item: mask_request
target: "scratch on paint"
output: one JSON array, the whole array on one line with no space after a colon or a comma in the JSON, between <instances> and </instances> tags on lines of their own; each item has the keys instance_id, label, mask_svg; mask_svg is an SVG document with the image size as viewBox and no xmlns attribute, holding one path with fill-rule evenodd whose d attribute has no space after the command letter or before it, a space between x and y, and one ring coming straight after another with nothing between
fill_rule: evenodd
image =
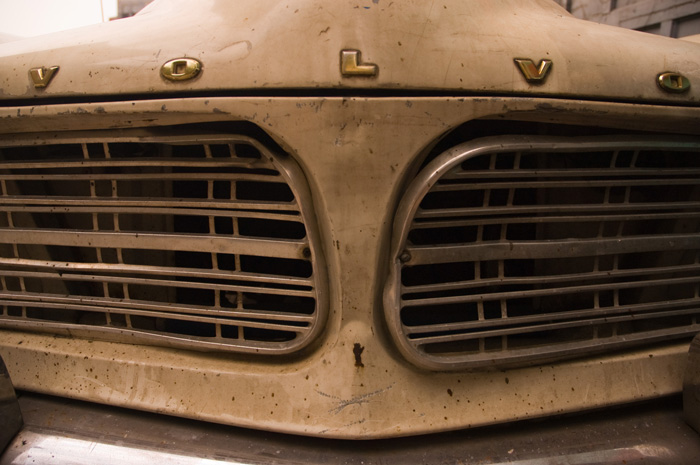
<instances>
[{"instance_id":1,"label":"scratch on paint","mask_svg":"<svg viewBox=\"0 0 700 465\"><path fill-rule=\"evenodd\" d=\"M394 387L395 383L393 383L385 388L384 388L346 400L318 391L316 392L320 395L337 401L337 406L329 411L329 413L338 414L347 407L354 405L361 405L369 402L371 398L387 391Z\"/></svg>"},{"instance_id":2,"label":"scratch on paint","mask_svg":"<svg viewBox=\"0 0 700 465\"><path fill-rule=\"evenodd\" d=\"M326 429L319 432L319 434L325 434L331 431L339 431L353 426L360 425L366 422L366 419L361 419L361 420L350 423L342 426L341 429L336 429L334 430L330 429Z\"/></svg>"}]
</instances>

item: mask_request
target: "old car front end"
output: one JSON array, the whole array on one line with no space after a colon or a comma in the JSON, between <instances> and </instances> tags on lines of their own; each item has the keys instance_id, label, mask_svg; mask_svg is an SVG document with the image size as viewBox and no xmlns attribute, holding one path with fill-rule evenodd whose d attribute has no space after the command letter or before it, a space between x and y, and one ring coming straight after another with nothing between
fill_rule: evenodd
<instances>
[{"instance_id":1,"label":"old car front end","mask_svg":"<svg viewBox=\"0 0 700 465\"><path fill-rule=\"evenodd\" d=\"M15 387L35 402L53 396L264 431L336 439L382 439L476 428L498 438L488 427L630 404L653 406L682 391L690 341L699 329L700 45L578 21L550 1L342 2L158 1L132 18L75 31L4 44L0 47L1 277L0 351ZM601 457L611 463L619 457L667 460L674 447L641 445L638 438ZM7 453L23 454L21 442ZM683 429L688 445L698 442ZM502 446L502 462L512 447Z\"/></svg>"}]
</instances>

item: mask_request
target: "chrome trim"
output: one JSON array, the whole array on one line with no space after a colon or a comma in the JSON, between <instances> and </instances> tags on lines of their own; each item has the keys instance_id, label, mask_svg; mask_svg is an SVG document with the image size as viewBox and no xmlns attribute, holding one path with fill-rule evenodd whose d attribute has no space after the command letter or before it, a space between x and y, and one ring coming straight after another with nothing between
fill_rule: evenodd
<instances>
[{"instance_id":1,"label":"chrome trim","mask_svg":"<svg viewBox=\"0 0 700 465\"><path fill-rule=\"evenodd\" d=\"M154 450L132 444L111 444L101 440L77 438L44 432L25 431L20 435L22 442L21 453L8 453L8 459L0 463L13 465L28 464L52 464L91 465L99 464L108 465L142 465L151 464L188 465L213 465L225 463L231 465L252 465L257 462L237 459L223 461L216 458L206 458L187 455L164 450Z\"/></svg>"},{"instance_id":2,"label":"chrome trim","mask_svg":"<svg viewBox=\"0 0 700 465\"><path fill-rule=\"evenodd\" d=\"M278 153L251 137L234 134L168 134L165 129L162 136L136 131L123 131L118 138L101 133L42 135L2 142L2 149L32 150L39 145L68 155L52 159L44 153L34 161L23 158L0 162L0 204L4 212L0 222L0 327L134 343L142 343L198 350L278 354L292 353L309 344L320 332L327 317L328 295L326 269L309 189L299 166L285 154ZM256 260L283 260L305 270L302 274L278 270L269 263L259 270ZM292 197L285 201L261 192L275 185L289 187ZM186 258L176 259L175 254L198 253L209 265L193 264ZM52 257L49 248L80 251L71 259ZM26 191L39 183L55 191L42 196ZM195 296L179 301L178 293L206 292L205 301ZM281 225L292 225L298 237L284 237ZM78 314L80 321L67 321L51 314ZM144 253L156 254L130 262L124 258L127 251L134 257ZM38 224L38 218L55 218L54 225ZM253 233L240 230L243 224L255 224ZM71 295L71 286L92 290ZM198 153L172 155L177 148ZM134 318L148 319L141 325L133 325ZM187 327L173 330L167 326L183 324ZM202 334L189 328L202 324ZM252 195L240 194L244 184ZM254 269L246 269L243 260L248 260ZM294 301L306 298L303 308ZM227 191L226 196L216 192L216 187ZM237 154L242 149L254 154Z\"/></svg>"},{"instance_id":3,"label":"chrome trim","mask_svg":"<svg viewBox=\"0 0 700 465\"><path fill-rule=\"evenodd\" d=\"M698 283L700 271L697 254L694 263L618 268L617 261L622 254L700 250L700 235L696 229L681 233L624 235L622 231L604 236L600 226L607 222L694 221L700 218L700 202L687 199L683 202L664 201L630 202L630 190L672 185L676 188L698 189L698 166L670 168L666 171L634 166L618 166L616 160L621 152L634 152L633 160L644 151L700 152L698 139L631 137L605 137L583 138L508 136L480 139L458 145L433 159L413 180L401 200L394 221L389 274L384 295L385 314L391 334L403 355L416 366L436 371L527 364L601 352L692 335L700 330ZM519 340L521 347L510 348L508 337L578 328L605 327L647 319L659 321L672 317L691 318L688 324L618 334L616 325L611 336L600 336L595 328L593 337L532 345ZM495 158L509 153L517 166L521 156L558 157L578 153L610 152L613 162L607 167L579 167L575 170L518 166L494 169ZM591 222L600 224L597 236L586 238L577 236L539 239L508 238L498 219L506 225L544 227L541 225ZM593 270L535 275L508 275L504 270L507 262L581 257L595 259ZM601 189L606 192L604 201L540 204L513 201L517 190L569 189L569 195L579 189ZM450 277L443 281L402 284L403 271L418 265L437 265L459 263L474 267L472 278ZM507 306L515 299L539 299L588 294L595 303L588 307L557 308L544 314L529 309L513 316ZM636 288L673 285L694 287L695 295L660 301L618 303L618 292ZM444 243L410 244L408 237L410 232L434 228L468 228L478 231L474 239L464 238ZM418 208L429 193L456 193L474 199L475 206ZM484 155L491 156L490 168L469 170L459 168L463 163ZM453 320L440 322L433 317L453 304ZM500 230L494 238L482 239L487 226L496 225ZM610 190L617 189L627 198L618 204L610 200ZM607 256L616 261L612 268L598 268L598 261ZM431 320L406 323L401 313L414 310L417 320ZM492 275L481 276L482 261L495 268ZM502 197L497 206L492 206L488 199L497 189ZM441 352L434 351L437 344L452 344ZM606 294L614 295L614 301L601 304ZM491 304L489 318L484 315L485 303ZM473 316L464 305L472 305L476 309ZM486 340L500 342L486 347Z\"/></svg>"}]
</instances>

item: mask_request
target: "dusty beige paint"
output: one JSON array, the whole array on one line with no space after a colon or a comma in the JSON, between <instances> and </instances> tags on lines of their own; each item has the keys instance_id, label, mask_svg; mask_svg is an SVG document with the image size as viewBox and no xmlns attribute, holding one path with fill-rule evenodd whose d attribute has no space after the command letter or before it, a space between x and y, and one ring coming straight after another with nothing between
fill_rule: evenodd
<instances>
[{"instance_id":1,"label":"dusty beige paint","mask_svg":"<svg viewBox=\"0 0 700 465\"><path fill-rule=\"evenodd\" d=\"M423 433L557 414L669 394L681 388L687 345L565 364L491 373L434 374L417 372L395 362L381 349L362 323L347 323L330 350L304 361L283 366L229 361L203 355L125 345L43 337L35 335L0 332L3 338L2 352L16 387L59 395L254 428L319 436L360 439ZM354 368L351 345L359 341L365 346L364 369Z\"/></svg>"},{"instance_id":2,"label":"dusty beige paint","mask_svg":"<svg viewBox=\"0 0 700 465\"><path fill-rule=\"evenodd\" d=\"M325 2L320 0L264 2L245 0L158 1L134 18L54 35L0 45L0 124L0 141L50 138L52 132L98 130L113 138L123 129L218 121L248 121L261 127L299 162L309 181L323 241L330 282L330 319L320 338L311 348L293 357L277 358L212 354L4 331L0 331L0 351L18 388L260 429L343 438L375 438L433 432L582 410L665 395L681 390L687 343L591 359L503 371L436 373L418 370L400 358L384 327L381 298L388 265L388 247L394 210L404 187L428 146L459 124L478 118L550 122L686 134L700 134L700 47L697 43L661 38L579 21L548 0L486 0ZM165 62L184 57L200 60L204 70L193 80L173 82L161 78L160 69ZM363 62L378 64L378 76L344 78L339 67L342 49L361 50ZM514 58L553 60L552 71L542 85L528 85L513 62ZM694 83L689 92L678 95L664 93L656 84L656 75L668 71L681 73ZM60 68L46 88L34 88L28 70L56 66ZM339 90L346 96L366 89L392 91L376 98L309 97L310 90L330 96ZM437 91L444 97L388 97L406 91ZM354 347L362 348L362 367L355 359ZM239 97L195 97L198 92ZM301 89L305 97L292 98L290 89ZM108 102L138 96L152 100ZM189 92L190 98L163 98ZM243 90L259 97L242 97Z\"/></svg>"},{"instance_id":3,"label":"dusty beige paint","mask_svg":"<svg viewBox=\"0 0 700 465\"><path fill-rule=\"evenodd\" d=\"M339 2L316 0L270 1L242 0L157 1L136 17L68 32L0 45L0 99L166 93L192 91L299 89L350 89L435 90L496 95L507 93L640 101L647 99L669 102L698 102L700 98L700 47L695 44L578 20L550 0L447 0L440 2L419 0ZM160 67L168 61L184 57L195 58L204 65L201 74L191 81L171 82L160 77ZM364 61L379 66L378 77L341 77L340 52L344 49L360 50ZM553 60L552 72L543 85L530 85L523 79L512 60L519 58ZM697 84L683 95L666 94L654 84L657 74L669 71L683 74ZM49 87L36 90L28 77L30 68L60 66Z\"/></svg>"},{"instance_id":4,"label":"dusty beige paint","mask_svg":"<svg viewBox=\"0 0 700 465\"><path fill-rule=\"evenodd\" d=\"M540 99L427 98L212 98L1 108L2 140L31 137L34 131L49 137L52 131L103 130L114 136L113 128L148 127L177 123L245 120L259 125L295 157L308 177L319 219L330 279L330 318L320 340L308 351L292 358L277 359L200 353L5 331L0 331L0 350L14 382L23 389L261 429L340 438L373 438L433 432L582 410L665 395L681 390L687 343L599 358L503 371L440 373L420 371L406 363L397 353L383 325L381 297L386 276L390 227L401 190L426 145L457 125L476 118L532 120L690 133L700 132L700 109ZM362 347L362 367L356 365L353 349L357 343Z\"/></svg>"}]
</instances>

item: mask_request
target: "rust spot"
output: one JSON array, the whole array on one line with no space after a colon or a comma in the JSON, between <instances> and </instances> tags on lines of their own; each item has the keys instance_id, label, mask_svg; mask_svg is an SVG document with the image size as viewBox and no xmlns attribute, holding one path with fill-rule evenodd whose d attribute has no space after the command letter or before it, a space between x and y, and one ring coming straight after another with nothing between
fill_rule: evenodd
<instances>
[{"instance_id":1,"label":"rust spot","mask_svg":"<svg viewBox=\"0 0 700 465\"><path fill-rule=\"evenodd\" d=\"M365 348L358 343L355 343L353 348L353 352L355 359L355 366L358 367L364 367L364 365L362 361L362 354Z\"/></svg>"},{"instance_id":2,"label":"rust spot","mask_svg":"<svg viewBox=\"0 0 700 465\"><path fill-rule=\"evenodd\" d=\"M453 391L451 389L447 389L447 392L450 397L454 396L453 395Z\"/></svg>"}]
</instances>

